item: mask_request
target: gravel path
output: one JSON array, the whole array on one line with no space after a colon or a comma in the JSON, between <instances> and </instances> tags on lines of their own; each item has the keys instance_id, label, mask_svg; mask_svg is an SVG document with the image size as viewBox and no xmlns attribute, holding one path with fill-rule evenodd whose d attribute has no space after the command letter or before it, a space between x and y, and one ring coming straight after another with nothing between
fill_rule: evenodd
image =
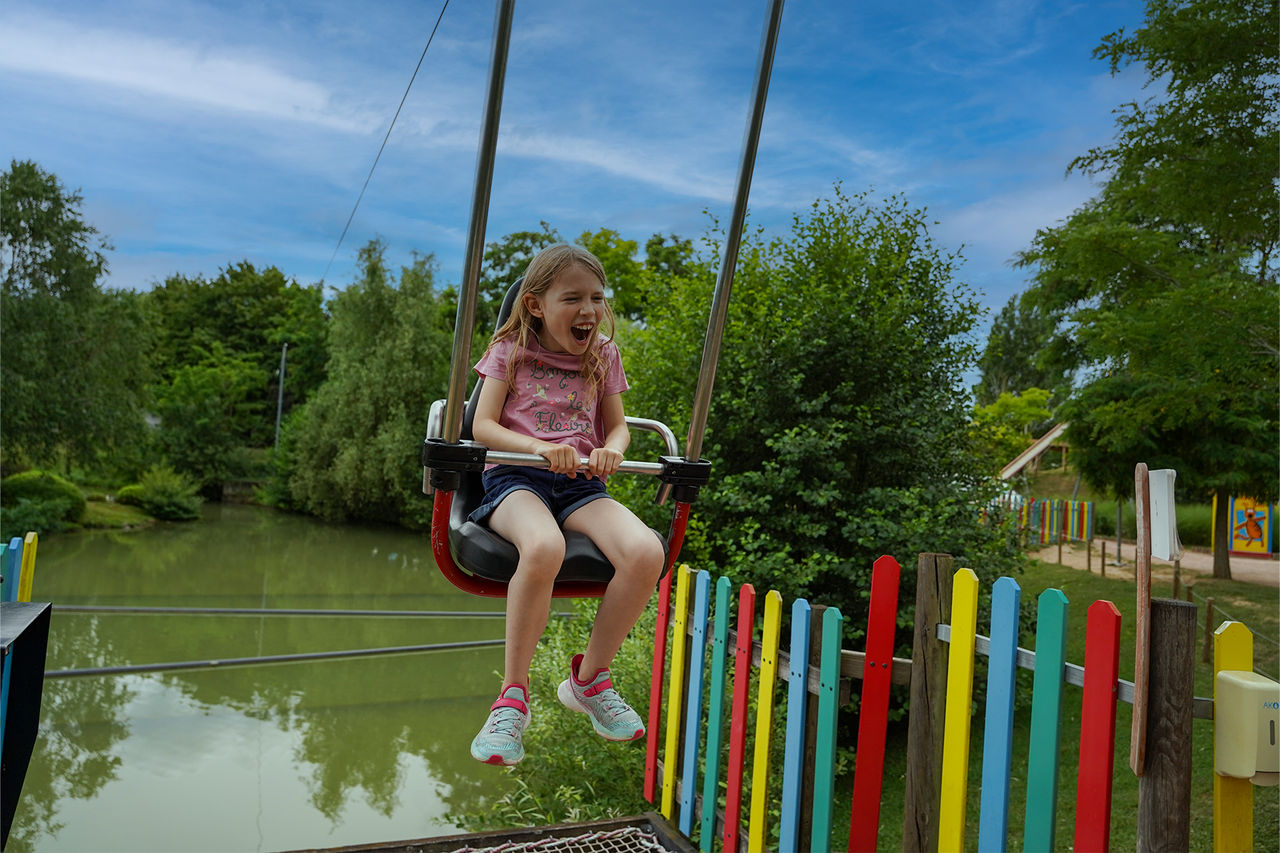
<instances>
[{"instance_id":1,"label":"gravel path","mask_svg":"<svg viewBox=\"0 0 1280 853\"><path fill-rule=\"evenodd\" d=\"M1232 555L1229 560L1233 580L1280 588L1280 559ZM1212 576L1213 555L1206 551L1186 550L1180 561L1183 583L1194 582L1194 575ZM1121 565L1115 565L1115 539L1106 542L1107 560L1106 573L1108 577L1116 576L1132 579L1135 554L1135 543L1122 542ZM1087 552L1084 542L1063 543L1061 564L1084 570L1087 565ZM1175 572L1172 562L1152 558L1152 578L1171 581ZM1033 553L1034 558L1050 563L1058 563L1058 546L1054 544ZM1099 572L1102 540L1094 539L1092 551L1092 572Z\"/></svg>"}]
</instances>

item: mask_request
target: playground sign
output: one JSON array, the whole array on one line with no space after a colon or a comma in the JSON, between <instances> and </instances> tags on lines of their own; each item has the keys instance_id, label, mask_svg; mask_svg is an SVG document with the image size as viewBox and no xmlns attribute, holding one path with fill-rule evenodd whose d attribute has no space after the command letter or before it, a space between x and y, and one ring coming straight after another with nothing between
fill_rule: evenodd
<instances>
[{"instance_id":1,"label":"playground sign","mask_svg":"<svg viewBox=\"0 0 1280 853\"><path fill-rule=\"evenodd\" d=\"M1231 530L1229 550L1236 554L1268 555L1274 552L1273 539L1273 521L1276 505L1259 502L1249 497L1231 497L1229 501L1228 517Z\"/></svg>"}]
</instances>

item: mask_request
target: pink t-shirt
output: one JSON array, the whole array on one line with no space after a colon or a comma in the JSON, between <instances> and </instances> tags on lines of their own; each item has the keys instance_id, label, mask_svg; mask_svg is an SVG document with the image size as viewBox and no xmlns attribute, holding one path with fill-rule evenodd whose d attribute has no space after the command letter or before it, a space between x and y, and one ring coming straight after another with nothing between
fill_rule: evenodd
<instances>
[{"instance_id":1,"label":"pink t-shirt","mask_svg":"<svg viewBox=\"0 0 1280 853\"><path fill-rule=\"evenodd\" d=\"M629 389L617 347L611 339L603 341L601 346L607 369L599 390L598 399L592 399L581 371L581 358L572 354L551 352L542 347L535 338L515 365L514 392L508 391L499 420L500 425L516 432L550 442L571 444L583 458L604 443L603 425L599 416L599 400ZM507 378L507 357L516 344L508 339L492 345L475 366L476 372L488 380L505 382Z\"/></svg>"}]
</instances>

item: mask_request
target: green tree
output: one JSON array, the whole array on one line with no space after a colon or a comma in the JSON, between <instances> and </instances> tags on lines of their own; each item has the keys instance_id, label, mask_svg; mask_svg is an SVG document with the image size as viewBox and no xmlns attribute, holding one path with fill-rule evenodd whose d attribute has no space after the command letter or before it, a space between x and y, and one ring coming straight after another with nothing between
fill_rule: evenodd
<instances>
[{"instance_id":1,"label":"green tree","mask_svg":"<svg viewBox=\"0 0 1280 853\"><path fill-rule=\"evenodd\" d=\"M420 449L430 404L444 395L447 386L451 345L451 319L434 288L433 258L415 256L412 265L401 268L398 286L385 264L383 243L374 240L360 251L360 278L331 301L330 356L326 381L289 421L281 469L287 478L290 505L332 519L355 518L424 526L429 517L429 504L421 492Z\"/></svg>"},{"instance_id":2,"label":"green tree","mask_svg":"<svg viewBox=\"0 0 1280 853\"><path fill-rule=\"evenodd\" d=\"M156 442L175 470L194 479L207 496L220 497L222 487L226 482L245 476L248 470L244 438L263 417L263 406L258 390L266 383L266 372L246 355L231 351L214 341L209 348L198 353L199 362L178 367L171 381L157 390L156 409L161 421L156 433Z\"/></svg>"},{"instance_id":3,"label":"green tree","mask_svg":"<svg viewBox=\"0 0 1280 853\"><path fill-rule=\"evenodd\" d=\"M156 335L155 360L161 381L170 382L182 369L200 364L214 345L254 364L262 372L262 385L249 390L249 400L261 417L243 421L243 432L236 436L243 446L268 447L274 439L274 416L279 389L279 365L283 344L288 344L284 402L286 411L306 399L323 379L327 340L327 324L321 286L301 286L273 266L260 271L247 261L225 267L215 279L174 275L145 295L147 306Z\"/></svg>"},{"instance_id":4,"label":"green tree","mask_svg":"<svg viewBox=\"0 0 1280 853\"><path fill-rule=\"evenodd\" d=\"M968 336L980 307L967 287L953 278L956 257L935 247L927 231L927 214L896 197L875 205L862 195L846 196L837 186L833 198L816 202L794 221L788 237L766 240L759 231L748 232L742 245L703 451L713 464L712 482L703 492L693 513L695 532L686 541L689 557L741 581L839 604L853 626L866 611L871 562L885 552L910 565L919 551L946 551L990 572L1009 566L1016 557L1010 543L978 522L974 507L988 486L969 449L969 409L958 378L974 357ZM628 333L622 351L634 389L627 394L628 411L686 428L714 278L712 262L699 262L691 276L667 279L667 291L650 302L647 327ZM630 504L647 513L638 493Z\"/></svg>"},{"instance_id":5,"label":"green tree","mask_svg":"<svg viewBox=\"0 0 1280 853\"><path fill-rule=\"evenodd\" d=\"M636 320L644 317L645 286L644 267L636 258L639 248L637 241L623 239L618 233L610 229L602 229L595 232L583 232L576 242L591 251L601 262L609 279L610 291L610 303L616 317Z\"/></svg>"},{"instance_id":6,"label":"green tree","mask_svg":"<svg viewBox=\"0 0 1280 853\"><path fill-rule=\"evenodd\" d=\"M4 357L0 362L0 383L5 398L0 413L4 466L81 464L106 469L135 456L145 434L143 416L148 378L148 332L136 293L109 291L101 285L110 246L82 217L80 193L68 191L56 176L30 161L14 161L0 177L0 334L4 344Z\"/></svg>"},{"instance_id":7,"label":"green tree","mask_svg":"<svg viewBox=\"0 0 1280 853\"><path fill-rule=\"evenodd\" d=\"M1089 151L1070 165L1103 181L1101 192L1059 227L1040 231L1020 262L1033 270L1034 282L1027 296L1043 310L1063 317L1057 348L1077 354L1082 382L1057 413L1071 423L1068 434L1083 475L1094 485L1131 495L1135 462L1178 469L1183 495L1220 498L1217 530L1226 533L1226 496L1232 492L1269 500L1280 494L1280 424L1275 405L1280 347L1275 319L1280 313L1275 252L1278 239L1274 185L1280 174L1280 125L1276 122L1280 82L1280 17L1275 0L1148 0L1144 25L1129 35L1122 30L1105 37L1095 55L1108 61L1113 73L1130 64L1142 64L1159 95L1118 108L1115 142ZM1226 535L1217 536L1214 576L1230 577Z\"/></svg>"},{"instance_id":8,"label":"green tree","mask_svg":"<svg viewBox=\"0 0 1280 853\"><path fill-rule=\"evenodd\" d=\"M993 321L986 346L978 361L981 378L973 389L977 404L985 407L994 403L1005 393L1017 393L1031 388L1064 389L1070 379L1070 370L1064 365L1073 363L1079 356L1057 350L1064 342L1055 335L1061 316L1060 312L1049 312L1023 293L1012 296Z\"/></svg>"},{"instance_id":9,"label":"green tree","mask_svg":"<svg viewBox=\"0 0 1280 853\"><path fill-rule=\"evenodd\" d=\"M1053 415L1047 406L1050 395L1048 390L1032 387L1018 394L1005 391L990 405L975 407L972 426L975 451L986 463L987 470L995 474L1031 445L1037 433L1041 432Z\"/></svg>"}]
</instances>

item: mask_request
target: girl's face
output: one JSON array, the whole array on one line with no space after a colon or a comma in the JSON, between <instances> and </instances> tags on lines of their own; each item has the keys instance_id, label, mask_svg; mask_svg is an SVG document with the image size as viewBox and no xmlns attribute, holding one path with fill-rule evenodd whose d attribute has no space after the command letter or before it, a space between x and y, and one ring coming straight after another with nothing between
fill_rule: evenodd
<instances>
[{"instance_id":1,"label":"girl's face","mask_svg":"<svg viewBox=\"0 0 1280 853\"><path fill-rule=\"evenodd\" d=\"M561 273L542 294L526 294L525 299L529 312L544 322L538 337L543 347L551 351L579 355L584 354L592 344L600 322L605 318L606 306L603 286L593 273L581 266L572 266Z\"/></svg>"}]
</instances>

